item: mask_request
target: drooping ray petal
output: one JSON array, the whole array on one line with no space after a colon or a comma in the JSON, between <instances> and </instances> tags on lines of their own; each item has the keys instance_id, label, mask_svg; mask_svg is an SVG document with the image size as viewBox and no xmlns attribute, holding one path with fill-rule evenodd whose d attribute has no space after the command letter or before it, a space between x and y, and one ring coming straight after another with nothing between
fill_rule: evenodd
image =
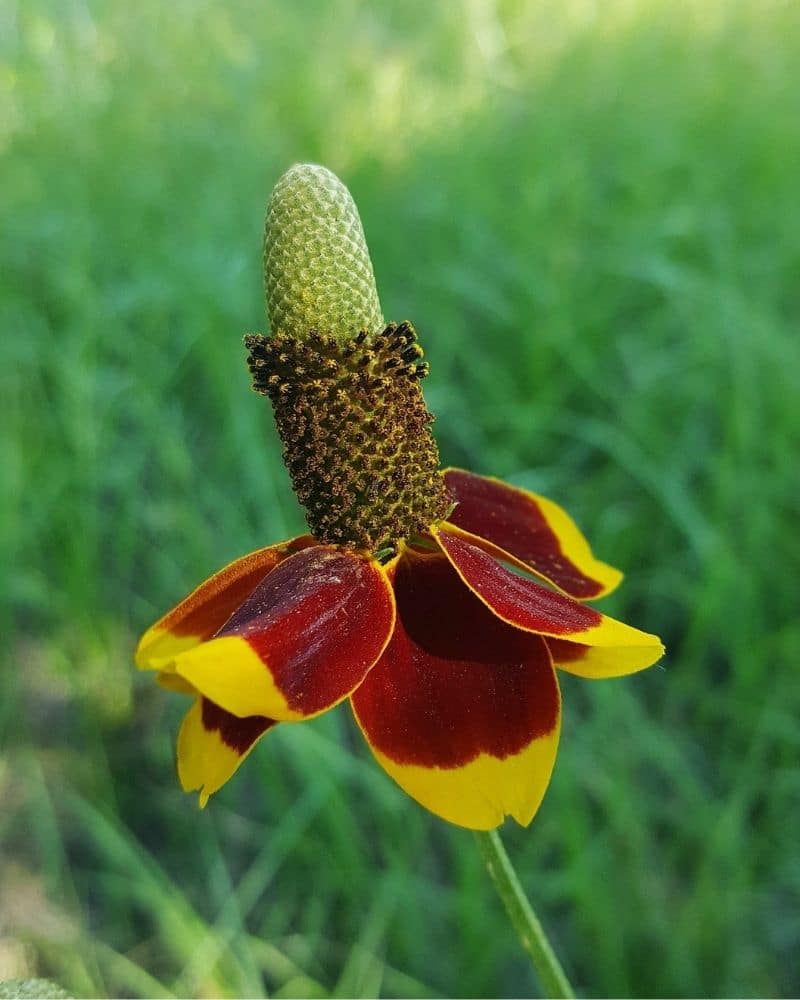
<instances>
[{"instance_id":1,"label":"drooping ray petal","mask_svg":"<svg viewBox=\"0 0 800 1000\"><path fill-rule=\"evenodd\" d=\"M502 558L540 575L574 598L584 600L600 597L615 589L624 576L620 571L595 558L588 542L570 516L557 504L544 497L489 477L451 468L444 472L446 485L457 504L448 521L483 540L483 547Z\"/></svg>"},{"instance_id":2,"label":"drooping ray petal","mask_svg":"<svg viewBox=\"0 0 800 1000\"><path fill-rule=\"evenodd\" d=\"M260 715L283 721L295 721L314 716L336 705L357 687L380 656L391 635L395 616L394 596L385 572L374 558L319 545L289 557L268 574L213 638L175 657L175 671L209 699L237 717Z\"/></svg>"},{"instance_id":3,"label":"drooping ray petal","mask_svg":"<svg viewBox=\"0 0 800 1000\"><path fill-rule=\"evenodd\" d=\"M276 724L274 720L257 716L239 718L223 710L205 698L198 697L184 719L178 737L178 775L184 791L199 791L200 808L205 806L209 797L227 782L264 733Z\"/></svg>"},{"instance_id":4,"label":"drooping ray petal","mask_svg":"<svg viewBox=\"0 0 800 1000\"><path fill-rule=\"evenodd\" d=\"M560 723L560 694L544 639L506 626L465 587L443 555L406 553L393 569L398 615L393 637L382 657L351 698L355 716L378 762L409 795L447 821L475 829L494 829L508 813L525 826L532 820L547 787L556 755Z\"/></svg>"},{"instance_id":5,"label":"drooping ray petal","mask_svg":"<svg viewBox=\"0 0 800 1000\"><path fill-rule=\"evenodd\" d=\"M662 656L664 648L658 637L641 631L609 617L569 597L546 588L533 580L510 571L491 556L459 535L453 534L443 526L431 529L432 534L464 582L498 617L517 628L551 637L566 639L586 645L624 650L629 672L649 666Z\"/></svg>"},{"instance_id":6,"label":"drooping ray petal","mask_svg":"<svg viewBox=\"0 0 800 1000\"><path fill-rule=\"evenodd\" d=\"M147 630L140 641L136 653L136 664L141 669L169 669L172 658L213 636L269 572L292 554L316 544L311 536L306 535L252 552L234 561L207 579L173 609Z\"/></svg>"},{"instance_id":7,"label":"drooping ray petal","mask_svg":"<svg viewBox=\"0 0 800 1000\"><path fill-rule=\"evenodd\" d=\"M156 683L161 687L169 691L182 694L197 695L198 693L195 688L184 679L170 670L162 670L155 677Z\"/></svg>"},{"instance_id":8,"label":"drooping ray petal","mask_svg":"<svg viewBox=\"0 0 800 1000\"><path fill-rule=\"evenodd\" d=\"M548 637L547 643L552 655L555 666L564 671L589 679L604 679L622 676L637 672L650 665L646 651L640 647L611 647L589 646L580 643Z\"/></svg>"}]
</instances>

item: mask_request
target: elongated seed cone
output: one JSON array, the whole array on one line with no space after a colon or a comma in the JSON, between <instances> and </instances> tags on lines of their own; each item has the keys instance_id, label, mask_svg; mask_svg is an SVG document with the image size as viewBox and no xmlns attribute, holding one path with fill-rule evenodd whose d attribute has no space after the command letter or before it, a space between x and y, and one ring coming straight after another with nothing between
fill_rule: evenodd
<instances>
[{"instance_id":1,"label":"elongated seed cone","mask_svg":"<svg viewBox=\"0 0 800 1000\"><path fill-rule=\"evenodd\" d=\"M373 270L357 208L348 190L332 172L319 165L297 164L285 172L274 187L267 209L264 240L264 265L266 304L271 333L303 339L312 329L343 342L362 330L377 334L384 326Z\"/></svg>"}]
</instances>

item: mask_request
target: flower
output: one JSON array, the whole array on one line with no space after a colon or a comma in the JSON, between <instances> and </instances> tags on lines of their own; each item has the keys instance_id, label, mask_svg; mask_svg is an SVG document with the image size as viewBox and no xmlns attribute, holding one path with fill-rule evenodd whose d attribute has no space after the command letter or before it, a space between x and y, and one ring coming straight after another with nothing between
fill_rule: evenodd
<instances>
[{"instance_id":1,"label":"flower","mask_svg":"<svg viewBox=\"0 0 800 1000\"><path fill-rule=\"evenodd\" d=\"M550 499L463 469L441 469L419 383L427 372L412 324L383 324L360 223L348 191L321 167L293 167L275 187L268 214L265 247L268 304L273 337L246 337L255 389L271 398L295 491L306 508L311 533L244 555L211 577L146 632L137 648L137 666L156 671L160 684L194 697L178 738L178 772L183 789L199 791L201 805L229 779L260 739L278 723L308 720L347 700L374 756L391 777L418 802L450 822L475 829L493 829L509 814L523 826L532 821L549 782L559 739L561 704L556 668L591 679L618 676L651 666L664 652L658 638L608 617L584 603L614 590L623 575L597 558L570 516ZM354 273L358 289L347 292Z\"/></svg>"}]
</instances>

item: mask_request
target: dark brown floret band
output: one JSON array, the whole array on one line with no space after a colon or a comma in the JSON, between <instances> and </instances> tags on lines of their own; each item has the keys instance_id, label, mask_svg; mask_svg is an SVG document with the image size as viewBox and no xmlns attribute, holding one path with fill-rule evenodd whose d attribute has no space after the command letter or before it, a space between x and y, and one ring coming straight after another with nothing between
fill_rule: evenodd
<instances>
[{"instance_id":1,"label":"dark brown floret band","mask_svg":"<svg viewBox=\"0 0 800 1000\"><path fill-rule=\"evenodd\" d=\"M419 533L447 514L451 501L439 469L438 450L430 429L433 418L425 404L419 383L428 370L411 323L389 324L379 335L363 332L346 342L313 331L306 337L248 335L245 339L254 390L271 398L287 465L297 497L305 508L310 530L319 542L349 545L374 552L390 548L399 540Z\"/></svg>"}]
</instances>

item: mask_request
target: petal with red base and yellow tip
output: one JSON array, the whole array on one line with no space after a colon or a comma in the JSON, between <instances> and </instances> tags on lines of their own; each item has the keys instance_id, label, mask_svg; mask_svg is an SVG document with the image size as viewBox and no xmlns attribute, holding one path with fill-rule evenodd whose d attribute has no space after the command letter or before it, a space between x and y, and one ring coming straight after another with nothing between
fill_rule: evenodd
<instances>
[{"instance_id":1,"label":"petal with red base and yellow tip","mask_svg":"<svg viewBox=\"0 0 800 1000\"><path fill-rule=\"evenodd\" d=\"M178 775L184 791L198 791L200 808L206 805L210 796L229 780L262 736L276 724L275 720L256 716L239 718L225 711L205 698L198 696L184 719L178 737Z\"/></svg>"},{"instance_id":2,"label":"petal with red base and yellow tip","mask_svg":"<svg viewBox=\"0 0 800 1000\"><path fill-rule=\"evenodd\" d=\"M537 810L549 782L556 755L560 725L560 693L545 640L507 626L464 586L444 555L406 552L392 569L398 615L393 637L383 656L351 698L355 717L378 762L407 793L435 814L455 824L474 829L493 829L509 814L521 824L528 825Z\"/></svg>"},{"instance_id":3,"label":"petal with red base and yellow tip","mask_svg":"<svg viewBox=\"0 0 800 1000\"><path fill-rule=\"evenodd\" d=\"M447 520L475 537L473 542L496 556L543 577L565 593L579 600L593 599L606 595L618 586L624 575L620 571L595 558L588 542L570 516L552 500L494 478L481 476L465 470L450 468L444 472L445 483L457 505Z\"/></svg>"},{"instance_id":4,"label":"petal with red base and yellow tip","mask_svg":"<svg viewBox=\"0 0 800 1000\"><path fill-rule=\"evenodd\" d=\"M170 670L162 670L156 675L155 679L157 684L164 689L175 693L191 695L197 695L198 693L195 688L184 679Z\"/></svg>"},{"instance_id":5,"label":"petal with red base and yellow tip","mask_svg":"<svg viewBox=\"0 0 800 1000\"><path fill-rule=\"evenodd\" d=\"M258 715L282 721L297 721L318 715L345 699L362 681L388 644L395 621L395 601L388 577L378 562L371 556L329 546L318 545L290 556L270 572L211 639L174 658L174 671L216 705L239 717Z\"/></svg>"},{"instance_id":6,"label":"petal with red base and yellow tip","mask_svg":"<svg viewBox=\"0 0 800 1000\"><path fill-rule=\"evenodd\" d=\"M495 615L514 627L545 636L581 644L586 647L603 649L603 653L594 657L595 676L613 676L620 673L630 673L650 666L663 656L664 648L658 637L641 631L607 616L567 596L548 589L530 578L512 572L450 525L445 523L431 528L431 533L463 581ZM583 663L588 670L590 654L584 654Z\"/></svg>"},{"instance_id":7,"label":"petal with red base and yellow tip","mask_svg":"<svg viewBox=\"0 0 800 1000\"><path fill-rule=\"evenodd\" d=\"M586 679L605 679L623 676L637 672L650 665L639 647L611 647L589 646L580 643L548 637L547 642L556 667L566 672L571 673Z\"/></svg>"},{"instance_id":8,"label":"petal with red base and yellow tip","mask_svg":"<svg viewBox=\"0 0 800 1000\"><path fill-rule=\"evenodd\" d=\"M312 536L306 535L254 551L232 562L202 583L174 608L147 630L140 641L134 659L140 669L171 670L171 660L177 655L196 646L214 635L268 573L288 557L316 543Z\"/></svg>"}]
</instances>

